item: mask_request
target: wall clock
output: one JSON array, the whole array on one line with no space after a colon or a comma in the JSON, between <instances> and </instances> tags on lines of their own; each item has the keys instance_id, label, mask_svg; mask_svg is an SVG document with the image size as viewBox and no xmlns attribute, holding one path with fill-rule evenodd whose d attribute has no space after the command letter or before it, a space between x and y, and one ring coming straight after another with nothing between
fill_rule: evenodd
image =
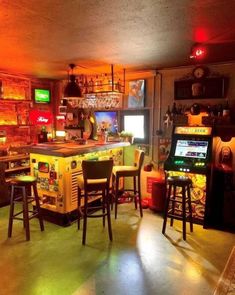
<instances>
[{"instance_id":1,"label":"wall clock","mask_svg":"<svg viewBox=\"0 0 235 295\"><path fill-rule=\"evenodd\" d=\"M197 79L201 79L204 78L207 74L208 71L206 70L208 69L202 66L197 66L199 67L194 68L193 73L192 72L193 76Z\"/></svg>"}]
</instances>

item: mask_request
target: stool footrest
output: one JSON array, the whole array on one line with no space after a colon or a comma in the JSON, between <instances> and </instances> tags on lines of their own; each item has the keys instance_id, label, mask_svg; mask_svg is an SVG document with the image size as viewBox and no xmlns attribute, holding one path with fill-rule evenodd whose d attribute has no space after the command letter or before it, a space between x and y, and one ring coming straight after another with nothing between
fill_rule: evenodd
<instances>
[{"instance_id":1,"label":"stool footrest","mask_svg":"<svg viewBox=\"0 0 235 295\"><path fill-rule=\"evenodd\" d=\"M170 200L171 202L183 204L182 198L181 200L171 199L170 197ZM190 199L186 198L185 202L188 202L189 200Z\"/></svg>"},{"instance_id":2,"label":"stool footrest","mask_svg":"<svg viewBox=\"0 0 235 295\"><path fill-rule=\"evenodd\" d=\"M87 217L91 218L104 217L108 215L107 211L106 213L102 214L87 214Z\"/></svg>"},{"instance_id":3,"label":"stool footrest","mask_svg":"<svg viewBox=\"0 0 235 295\"><path fill-rule=\"evenodd\" d=\"M35 213L29 216L29 220L38 216L38 212Z\"/></svg>"},{"instance_id":4,"label":"stool footrest","mask_svg":"<svg viewBox=\"0 0 235 295\"><path fill-rule=\"evenodd\" d=\"M167 214L169 217L169 214L180 215L184 214L183 213L183 211L177 208L174 209L174 213L173 214L173 210L171 207L169 210L168 208ZM189 210L188 210L187 209L185 213L186 215L191 213L190 212Z\"/></svg>"},{"instance_id":5,"label":"stool footrest","mask_svg":"<svg viewBox=\"0 0 235 295\"><path fill-rule=\"evenodd\" d=\"M167 218L168 216L168 218L172 218L180 220L183 220L183 216L179 215L172 214L168 214ZM185 217L186 221L190 221L189 220L190 215L186 215Z\"/></svg>"}]
</instances>

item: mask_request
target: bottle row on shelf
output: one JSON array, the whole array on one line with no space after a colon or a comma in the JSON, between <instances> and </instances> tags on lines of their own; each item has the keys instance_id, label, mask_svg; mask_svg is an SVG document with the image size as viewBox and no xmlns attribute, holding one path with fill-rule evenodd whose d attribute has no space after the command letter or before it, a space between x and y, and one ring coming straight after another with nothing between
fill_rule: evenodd
<instances>
[{"instance_id":1,"label":"bottle row on shelf","mask_svg":"<svg viewBox=\"0 0 235 295\"><path fill-rule=\"evenodd\" d=\"M106 74L102 74L104 75L87 76L83 76L85 75L78 76L77 82L82 91L83 94L95 93L100 92L124 92L124 82L118 77Z\"/></svg>"},{"instance_id":2,"label":"bottle row on shelf","mask_svg":"<svg viewBox=\"0 0 235 295\"><path fill-rule=\"evenodd\" d=\"M196 124L200 124L209 125L220 124L218 125L230 124L232 119L230 112L230 107L227 100L224 104L205 105L196 103L190 105L192 106L173 103L172 107L168 106L167 110L163 118L165 125L180 124L188 124L190 120L190 122ZM201 119L195 119L199 116L196 115L200 115Z\"/></svg>"},{"instance_id":3,"label":"bottle row on shelf","mask_svg":"<svg viewBox=\"0 0 235 295\"><path fill-rule=\"evenodd\" d=\"M219 116L217 117L228 116L230 113L230 107L228 101L228 100L223 104L205 105L197 103L195 103L189 106L190 105L186 105L178 104L178 105L174 102L172 106L168 105L167 110L165 114L166 117L171 117L175 115L185 115L190 113L193 115L197 115L201 113L205 113L209 116Z\"/></svg>"}]
</instances>

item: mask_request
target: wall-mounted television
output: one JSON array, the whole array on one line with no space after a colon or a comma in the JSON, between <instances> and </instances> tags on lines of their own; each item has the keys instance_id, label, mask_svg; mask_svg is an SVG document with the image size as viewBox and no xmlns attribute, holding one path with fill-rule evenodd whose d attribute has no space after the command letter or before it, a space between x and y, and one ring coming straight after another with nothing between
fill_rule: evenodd
<instances>
[{"instance_id":1,"label":"wall-mounted television","mask_svg":"<svg viewBox=\"0 0 235 295\"><path fill-rule=\"evenodd\" d=\"M149 110L125 110L120 113L120 129L129 132L133 133L134 137L134 143L138 143L149 144Z\"/></svg>"},{"instance_id":2,"label":"wall-mounted television","mask_svg":"<svg viewBox=\"0 0 235 295\"><path fill-rule=\"evenodd\" d=\"M105 130L110 132L117 133L118 131L118 115L116 111L96 111L94 112L96 123L96 127L98 132L102 130L100 129L105 129Z\"/></svg>"},{"instance_id":3,"label":"wall-mounted television","mask_svg":"<svg viewBox=\"0 0 235 295\"><path fill-rule=\"evenodd\" d=\"M43 89L35 88L34 91L34 99L35 103L50 103L51 99L51 97L50 90L48 89Z\"/></svg>"}]
</instances>

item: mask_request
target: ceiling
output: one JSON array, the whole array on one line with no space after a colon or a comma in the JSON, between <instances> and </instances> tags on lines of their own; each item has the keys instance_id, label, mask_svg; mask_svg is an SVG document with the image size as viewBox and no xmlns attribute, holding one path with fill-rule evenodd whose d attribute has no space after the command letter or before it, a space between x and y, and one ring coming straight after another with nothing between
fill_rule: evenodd
<instances>
[{"instance_id":1,"label":"ceiling","mask_svg":"<svg viewBox=\"0 0 235 295\"><path fill-rule=\"evenodd\" d=\"M192 46L196 43L205 44L207 51L207 56L199 63L210 63L235 60L235 0L111 0L23 0L12 1L6 0L1 0L0 19L0 34L1 38L0 55L0 71L27 75L45 78L52 78L63 79L67 74L68 64L74 62L77 66L75 70L79 73L89 73L105 71L110 68L110 64L114 64L116 68L126 68L127 73L134 71L144 71L192 64L198 62L189 58Z\"/></svg>"}]
</instances>

